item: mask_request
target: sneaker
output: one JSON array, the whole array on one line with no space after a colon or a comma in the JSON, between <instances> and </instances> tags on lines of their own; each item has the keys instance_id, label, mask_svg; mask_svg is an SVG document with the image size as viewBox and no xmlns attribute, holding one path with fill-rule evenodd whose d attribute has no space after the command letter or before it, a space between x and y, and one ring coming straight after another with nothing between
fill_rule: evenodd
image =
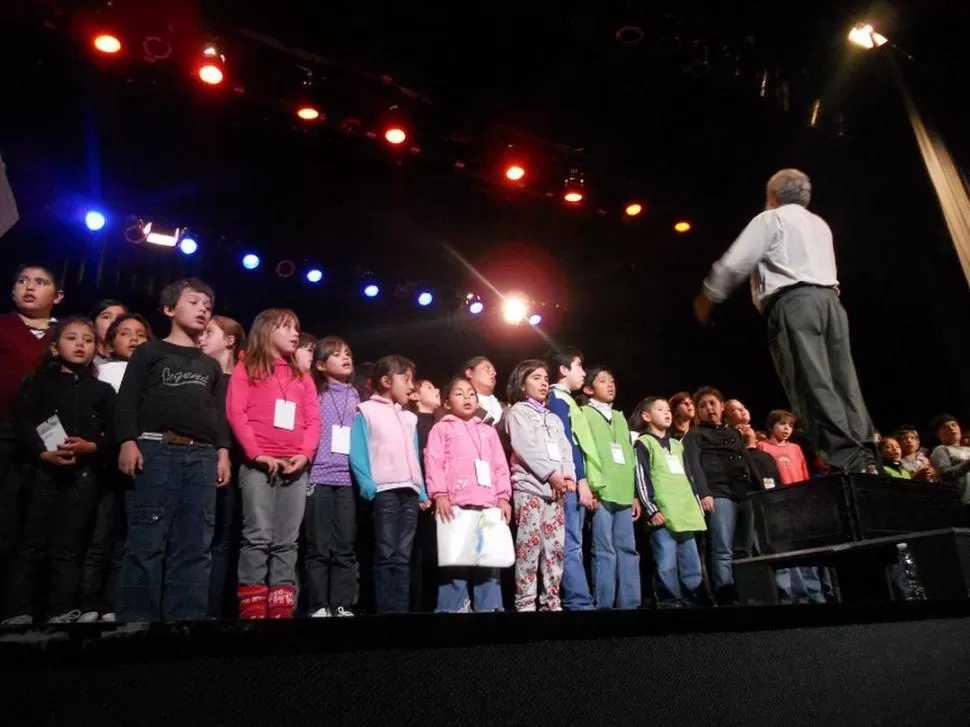
<instances>
[{"instance_id":1,"label":"sneaker","mask_svg":"<svg viewBox=\"0 0 970 727\"><path fill-rule=\"evenodd\" d=\"M333 616L340 617L354 617L355 614L350 610L343 607L338 607L335 612Z\"/></svg>"},{"instance_id":2,"label":"sneaker","mask_svg":"<svg viewBox=\"0 0 970 727\"><path fill-rule=\"evenodd\" d=\"M60 615L49 618L48 623L54 624L73 623L77 621L82 614L80 610L75 609Z\"/></svg>"},{"instance_id":3,"label":"sneaker","mask_svg":"<svg viewBox=\"0 0 970 727\"><path fill-rule=\"evenodd\" d=\"M115 612L109 612L101 615L101 621L104 622L113 623L117 621Z\"/></svg>"},{"instance_id":4,"label":"sneaker","mask_svg":"<svg viewBox=\"0 0 970 727\"><path fill-rule=\"evenodd\" d=\"M81 615L77 620L78 623L94 623L98 621L100 614L95 611L89 611L81 614Z\"/></svg>"},{"instance_id":5,"label":"sneaker","mask_svg":"<svg viewBox=\"0 0 970 727\"><path fill-rule=\"evenodd\" d=\"M311 614L311 618L328 618L333 615L329 608L324 607L317 610Z\"/></svg>"},{"instance_id":6,"label":"sneaker","mask_svg":"<svg viewBox=\"0 0 970 727\"><path fill-rule=\"evenodd\" d=\"M0 625L14 626L25 625L29 625L33 623L33 619L31 615L26 614L23 614L3 620Z\"/></svg>"}]
</instances>

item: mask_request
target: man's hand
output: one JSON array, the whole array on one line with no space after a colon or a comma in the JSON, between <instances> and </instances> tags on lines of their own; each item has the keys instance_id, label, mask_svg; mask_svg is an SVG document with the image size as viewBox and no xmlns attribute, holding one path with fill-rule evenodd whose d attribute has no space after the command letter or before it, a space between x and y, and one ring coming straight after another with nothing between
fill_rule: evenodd
<instances>
[{"instance_id":1,"label":"man's hand","mask_svg":"<svg viewBox=\"0 0 970 727\"><path fill-rule=\"evenodd\" d=\"M714 304L702 291L695 299L693 305L694 314L697 320L702 324L708 323Z\"/></svg>"},{"instance_id":2,"label":"man's hand","mask_svg":"<svg viewBox=\"0 0 970 727\"><path fill-rule=\"evenodd\" d=\"M225 486L229 482L231 475L231 465L229 457L229 453L227 449L218 449L217 472L217 487Z\"/></svg>"},{"instance_id":3,"label":"man's hand","mask_svg":"<svg viewBox=\"0 0 970 727\"><path fill-rule=\"evenodd\" d=\"M133 477L143 469L144 463L142 454L136 442L131 440L125 442L121 445L119 457L119 468L121 472L128 476Z\"/></svg>"},{"instance_id":4,"label":"man's hand","mask_svg":"<svg viewBox=\"0 0 970 727\"><path fill-rule=\"evenodd\" d=\"M707 513L712 513L714 510L714 499L712 496L708 496L701 499L700 502L703 511Z\"/></svg>"}]
</instances>

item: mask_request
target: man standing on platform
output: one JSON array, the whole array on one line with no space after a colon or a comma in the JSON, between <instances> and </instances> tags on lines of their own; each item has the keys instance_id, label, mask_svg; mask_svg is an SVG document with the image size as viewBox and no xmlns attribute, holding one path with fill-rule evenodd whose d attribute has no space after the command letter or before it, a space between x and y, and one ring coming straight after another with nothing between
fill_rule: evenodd
<instances>
[{"instance_id":1,"label":"man standing on platform","mask_svg":"<svg viewBox=\"0 0 970 727\"><path fill-rule=\"evenodd\" d=\"M824 220L807 209L811 193L810 179L800 170L786 169L774 174L767 183L766 211L755 216L728 251L713 266L693 306L697 319L706 324L714 305L722 302L749 275L753 302L766 321L772 356L783 386L814 448L823 455L833 469L845 472L876 472L874 428L862 397L850 349L847 316L839 300L838 280L831 230Z\"/></svg>"}]
</instances>

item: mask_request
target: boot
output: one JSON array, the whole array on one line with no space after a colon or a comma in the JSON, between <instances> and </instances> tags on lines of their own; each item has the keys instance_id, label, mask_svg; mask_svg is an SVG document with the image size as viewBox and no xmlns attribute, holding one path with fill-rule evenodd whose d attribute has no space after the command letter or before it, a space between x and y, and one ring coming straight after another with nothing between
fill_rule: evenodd
<instances>
[{"instance_id":1,"label":"boot","mask_svg":"<svg viewBox=\"0 0 970 727\"><path fill-rule=\"evenodd\" d=\"M269 588L264 585L258 585L254 586L238 586L237 595L239 602L239 618L245 620L262 619L267 619L267 607Z\"/></svg>"},{"instance_id":2,"label":"boot","mask_svg":"<svg viewBox=\"0 0 970 727\"><path fill-rule=\"evenodd\" d=\"M269 590L268 613L269 619L289 619L293 617L293 613L296 601L296 588L293 586L274 586Z\"/></svg>"}]
</instances>

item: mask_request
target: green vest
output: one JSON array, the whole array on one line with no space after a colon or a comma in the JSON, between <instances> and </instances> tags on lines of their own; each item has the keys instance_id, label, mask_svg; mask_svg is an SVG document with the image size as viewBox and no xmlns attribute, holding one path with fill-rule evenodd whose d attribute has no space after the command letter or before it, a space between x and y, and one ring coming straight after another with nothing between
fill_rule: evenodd
<instances>
[{"instance_id":1,"label":"green vest","mask_svg":"<svg viewBox=\"0 0 970 727\"><path fill-rule=\"evenodd\" d=\"M673 533L701 532L707 529L703 513L685 471L683 443L670 437L670 453L667 452L655 437L649 434L643 434L638 440L647 450L650 456L650 478L653 485L654 499L665 519L667 529ZM680 461L680 473L673 472L668 456Z\"/></svg>"},{"instance_id":2,"label":"green vest","mask_svg":"<svg viewBox=\"0 0 970 727\"><path fill-rule=\"evenodd\" d=\"M885 474L889 476L894 478L907 479L911 479L911 473L903 468L898 470L893 467L889 466L883 466L883 470Z\"/></svg>"},{"instance_id":3,"label":"green vest","mask_svg":"<svg viewBox=\"0 0 970 727\"><path fill-rule=\"evenodd\" d=\"M633 505L635 482L635 461L629 431L625 419L621 413L614 410L611 421L607 421L601 413L591 406L585 406L580 410L589 430L595 458L583 446L587 478L590 487L602 501L624 506ZM618 446L619 456L614 457L614 445ZM618 463L616 459L622 459L622 464Z\"/></svg>"},{"instance_id":4,"label":"green vest","mask_svg":"<svg viewBox=\"0 0 970 727\"><path fill-rule=\"evenodd\" d=\"M587 421L571 394L561 389L554 387L550 387L551 395L566 401L569 409L569 417L574 443L580 447L586 456L586 461L590 462L599 467L599 457L596 452L589 426Z\"/></svg>"}]
</instances>

